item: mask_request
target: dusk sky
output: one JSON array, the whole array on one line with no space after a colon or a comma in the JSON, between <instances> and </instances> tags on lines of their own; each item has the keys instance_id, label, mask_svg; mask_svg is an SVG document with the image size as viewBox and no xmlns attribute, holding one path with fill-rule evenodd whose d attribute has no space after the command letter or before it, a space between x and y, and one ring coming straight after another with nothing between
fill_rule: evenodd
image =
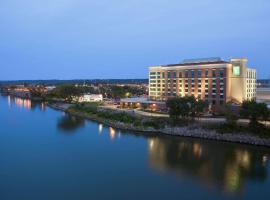
<instances>
[{"instance_id":1,"label":"dusk sky","mask_svg":"<svg viewBox=\"0 0 270 200\"><path fill-rule=\"evenodd\" d=\"M270 74L269 56L270 52L270 0L156 0L25 0L0 0L0 80L33 79L84 79L107 78L147 78L148 66L155 65L177 63L186 58L219 57L226 59L233 57L247 57L249 61L249 66L257 68L258 78L268 78Z\"/></svg>"}]
</instances>

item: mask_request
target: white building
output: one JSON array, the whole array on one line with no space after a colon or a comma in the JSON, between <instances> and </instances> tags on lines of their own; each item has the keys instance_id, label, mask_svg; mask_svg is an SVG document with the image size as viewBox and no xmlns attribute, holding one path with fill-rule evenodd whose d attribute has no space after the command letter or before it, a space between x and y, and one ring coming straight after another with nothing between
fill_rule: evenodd
<instances>
[{"instance_id":1,"label":"white building","mask_svg":"<svg viewBox=\"0 0 270 200\"><path fill-rule=\"evenodd\" d=\"M83 95L78 98L78 102L101 102L103 101L103 97L102 94L85 94Z\"/></svg>"}]
</instances>

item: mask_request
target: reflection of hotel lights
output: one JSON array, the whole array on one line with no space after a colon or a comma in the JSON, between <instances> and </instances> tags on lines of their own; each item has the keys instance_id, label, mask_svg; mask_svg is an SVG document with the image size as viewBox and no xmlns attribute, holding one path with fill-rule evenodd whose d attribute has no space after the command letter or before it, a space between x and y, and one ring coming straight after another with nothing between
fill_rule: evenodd
<instances>
[{"instance_id":1,"label":"reflection of hotel lights","mask_svg":"<svg viewBox=\"0 0 270 200\"><path fill-rule=\"evenodd\" d=\"M250 166L250 156L248 151L242 151L238 150L236 153L236 158L238 163L240 163L242 167L244 167L248 169Z\"/></svg>"},{"instance_id":2,"label":"reflection of hotel lights","mask_svg":"<svg viewBox=\"0 0 270 200\"><path fill-rule=\"evenodd\" d=\"M262 161L264 166L265 164L266 166L266 164L268 160L268 156L266 155L264 155Z\"/></svg>"},{"instance_id":3,"label":"reflection of hotel lights","mask_svg":"<svg viewBox=\"0 0 270 200\"><path fill-rule=\"evenodd\" d=\"M45 109L45 105L42 101L41 106L41 110L44 111Z\"/></svg>"},{"instance_id":4,"label":"reflection of hotel lights","mask_svg":"<svg viewBox=\"0 0 270 200\"><path fill-rule=\"evenodd\" d=\"M114 130L111 126L109 129L109 131L111 140L114 140L115 136L115 128Z\"/></svg>"},{"instance_id":5,"label":"reflection of hotel lights","mask_svg":"<svg viewBox=\"0 0 270 200\"><path fill-rule=\"evenodd\" d=\"M155 140L151 139L149 141L149 146L151 150L154 148L154 141Z\"/></svg>"},{"instance_id":6,"label":"reflection of hotel lights","mask_svg":"<svg viewBox=\"0 0 270 200\"><path fill-rule=\"evenodd\" d=\"M10 110L11 106L11 99L9 95L8 97L8 107Z\"/></svg>"},{"instance_id":7,"label":"reflection of hotel lights","mask_svg":"<svg viewBox=\"0 0 270 200\"><path fill-rule=\"evenodd\" d=\"M118 138L121 138L121 131L119 131L118 134Z\"/></svg>"},{"instance_id":8,"label":"reflection of hotel lights","mask_svg":"<svg viewBox=\"0 0 270 200\"><path fill-rule=\"evenodd\" d=\"M194 155L198 156L196 157L201 157L202 152L202 148L200 144L196 143L194 144L193 145L193 151Z\"/></svg>"},{"instance_id":9,"label":"reflection of hotel lights","mask_svg":"<svg viewBox=\"0 0 270 200\"><path fill-rule=\"evenodd\" d=\"M101 134L103 129L103 124L99 124L98 130L99 134Z\"/></svg>"}]
</instances>

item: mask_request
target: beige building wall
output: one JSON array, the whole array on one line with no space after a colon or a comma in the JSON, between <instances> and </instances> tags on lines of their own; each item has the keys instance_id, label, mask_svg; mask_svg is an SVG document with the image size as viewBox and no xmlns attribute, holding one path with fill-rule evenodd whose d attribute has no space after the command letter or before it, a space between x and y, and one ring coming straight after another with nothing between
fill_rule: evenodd
<instances>
[{"instance_id":1,"label":"beige building wall","mask_svg":"<svg viewBox=\"0 0 270 200\"><path fill-rule=\"evenodd\" d=\"M213 80L224 79L224 86L219 83L216 89L218 92L222 86L222 90L224 89L224 95L225 97L224 102L242 103L243 100L252 99L256 97L256 70L254 69L247 68L247 59L243 58L236 58L229 61L230 62L212 63L214 64L197 63L193 65L189 65L181 64L149 67L149 97L154 100L161 100L163 101L170 97L175 96L195 95L195 97L206 98L206 96L214 86ZM202 71L203 77L187 78L184 76L185 71L189 71L190 74L193 71ZM224 78L212 77L212 71L218 71L222 69L226 70ZM212 96L215 95L218 101L223 100L217 97L223 95L223 93L213 93ZM204 76L205 70L209 70L209 77L205 78ZM168 78L168 73L176 73L175 77ZM174 91L174 94L170 93L168 96L168 90ZM182 77L178 77L180 72L182 73ZM191 89L195 91L190 92ZM185 91L188 89L188 93ZM208 86L208 81L209 83L209 89ZM192 86L195 84L195 87ZM214 99L210 98L212 100Z\"/></svg>"}]
</instances>

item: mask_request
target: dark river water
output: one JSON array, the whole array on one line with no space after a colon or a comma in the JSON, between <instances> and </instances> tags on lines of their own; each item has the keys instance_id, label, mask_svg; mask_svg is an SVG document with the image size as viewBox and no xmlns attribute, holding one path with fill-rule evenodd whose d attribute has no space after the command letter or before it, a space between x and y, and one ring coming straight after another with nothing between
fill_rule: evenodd
<instances>
[{"instance_id":1,"label":"dark river water","mask_svg":"<svg viewBox=\"0 0 270 200\"><path fill-rule=\"evenodd\" d=\"M127 200L134 199L211 199L215 200L226 199L270 199L270 179L269 174L270 170L269 161L270 149L259 147L195 139L154 135L149 136L116 130L98 123L70 116L62 112L54 110L41 103L34 103L28 100L0 96L0 200L44 200L64 200L123 199Z\"/></svg>"}]
</instances>

